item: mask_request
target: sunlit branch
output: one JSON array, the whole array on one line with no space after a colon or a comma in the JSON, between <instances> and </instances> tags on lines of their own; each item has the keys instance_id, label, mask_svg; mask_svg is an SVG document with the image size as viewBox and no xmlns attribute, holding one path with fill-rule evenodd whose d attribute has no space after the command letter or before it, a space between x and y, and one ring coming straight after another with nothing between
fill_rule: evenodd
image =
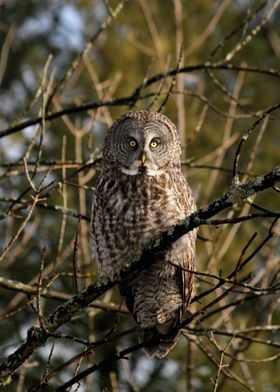
<instances>
[{"instance_id":1,"label":"sunlit branch","mask_svg":"<svg viewBox=\"0 0 280 392\"><path fill-rule=\"evenodd\" d=\"M123 271L121 278L126 278L143 266L154 254L168 248L171 244L183 235L199 226L213 216L229 207L242 202L252 195L263 190L274 186L280 179L280 167L277 167L263 176L259 176L243 184L232 184L227 191L219 198L215 200L207 206L192 214L180 223L161 234L159 238L152 242L143 253L140 259L131 265L127 271ZM9 378L24 361L37 349L47 341L50 335L56 331L59 327L70 320L78 312L87 306L108 290L116 285L118 281L108 281L101 278L97 283L89 286L78 294L72 297L65 303L57 307L46 319L43 327L33 327L28 330L26 341L0 365L0 380L2 384L5 384Z\"/></svg>"},{"instance_id":2,"label":"sunlit branch","mask_svg":"<svg viewBox=\"0 0 280 392\"><path fill-rule=\"evenodd\" d=\"M205 63L207 64L202 64L173 69L164 73L159 73L148 79L138 87L137 87L133 93L129 96L108 100L85 103L78 106L72 106L53 113L46 113L44 120L48 122L69 114L81 113L103 107L124 106L128 107L135 102L135 96L139 95L138 90L145 88L167 77L172 77L177 74L184 73L189 73L199 71L204 71L209 69L214 70L247 71L245 72L260 73L278 78L280 78L280 72L276 70L270 69L266 70L255 67L249 67L230 64L217 64ZM42 123L44 117L40 116L38 117L29 119L6 129L0 131L0 138L10 135L31 126Z\"/></svg>"}]
</instances>

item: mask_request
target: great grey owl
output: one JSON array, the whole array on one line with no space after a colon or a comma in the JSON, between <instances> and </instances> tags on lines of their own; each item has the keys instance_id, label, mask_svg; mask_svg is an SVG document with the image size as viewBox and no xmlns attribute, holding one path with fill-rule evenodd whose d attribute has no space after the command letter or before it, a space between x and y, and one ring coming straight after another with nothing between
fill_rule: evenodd
<instances>
[{"instance_id":1,"label":"great grey owl","mask_svg":"<svg viewBox=\"0 0 280 392\"><path fill-rule=\"evenodd\" d=\"M126 112L110 128L106 137L103 155L103 168L97 184L93 200L91 227L95 259L101 264L102 274L113 279L118 276L122 269L139 259L145 247L162 232L177 223L196 209L191 190L181 172L181 148L178 134L175 125L163 114L143 110ZM139 332L139 340L143 343L146 354L150 357L156 356L162 358L171 350L178 340L180 324L186 317L193 286L193 274L187 270L194 269L196 229L176 241L167 250L156 255L128 279L119 282L120 291L137 324Z\"/></svg>"}]
</instances>

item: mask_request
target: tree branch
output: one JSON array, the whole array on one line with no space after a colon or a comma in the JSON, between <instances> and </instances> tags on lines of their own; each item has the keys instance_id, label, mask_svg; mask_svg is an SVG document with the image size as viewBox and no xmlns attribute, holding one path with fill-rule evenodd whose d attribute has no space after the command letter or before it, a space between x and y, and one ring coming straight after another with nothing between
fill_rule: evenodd
<instances>
[{"instance_id":1,"label":"tree branch","mask_svg":"<svg viewBox=\"0 0 280 392\"><path fill-rule=\"evenodd\" d=\"M25 284L19 281L4 278L0 276L0 287L10 290L20 292L25 294L34 296L38 291L38 287L35 285ZM97 300L90 305L94 308L121 313L127 314L128 312L126 306L114 303L106 303L102 301ZM66 301L73 297L69 294L60 291L54 290L44 287L40 288L40 297L48 298L61 301ZM5 318L4 316L1 318Z\"/></svg>"},{"instance_id":2,"label":"tree branch","mask_svg":"<svg viewBox=\"0 0 280 392\"><path fill-rule=\"evenodd\" d=\"M207 224L208 219L231 206L241 203L254 194L274 186L280 179L280 165L262 176L259 176L243 184L232 183L229 188L228 191L208 205L187 217L180 223L161 234L158 238L151 243L143 253L140 259L134 263L126 270L121 274L121 279L126 278L143 266L155 253L160 252L169 247L172 243L185 234L203 224ZM61 326L72 319L75 314L83 309L105 292L115 286L119 280L111 281L101 278L94 284L89 286L63 304L59 306L50 314L41 327L32 327L28 330L26 341L0 365L0 384L4 385L10 382L12 374L33 354L36 349L45 344L49 337Z\"/></svg>"},{"instance_id":3,"label":"tree branch","mask_svg":"<svg viewBox=\"0 0 280 392\"><path fill-rule=\"evenodd\" d=\"M214 70L220 70L243 71L263 74L280 78L280 72L272 69L261 69L256 67L242 66L226 63L221 64L205 63L206 64L201 64L172 69L166 72L159 73L148 79L134 90L134 92L129 96L102 101L103 100L86 103L76 106L72 106L53 113L46 113L44 117L44 121L50 121L61 117L65 115L80 113L102 107L123 106L129 106L135 102L135 97L140 100L139 92L143 89L168 77L173 77L178 74L183 73L190 73L199 71ZM41 124L43 120L43 116L37 116L39 117L29 119L10 127L0 131L0 139L4 137L12 134L34 125Z\"/></svg>"}]
</instances>

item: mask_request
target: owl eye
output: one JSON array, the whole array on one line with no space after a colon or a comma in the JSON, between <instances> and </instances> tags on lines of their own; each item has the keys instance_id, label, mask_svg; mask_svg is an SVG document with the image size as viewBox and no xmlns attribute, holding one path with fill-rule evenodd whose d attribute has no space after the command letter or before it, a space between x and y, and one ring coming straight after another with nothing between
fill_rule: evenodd
<instances>
[{"instance_id":1,"label":"owl eye","mask_svg":"<svg viewBox=\"0 0 280 392\"><path fill-rule=\"evenodd\" d=\"M150 141L150 146L152 149L156 149L159 145L160 143L158 139L152 139L151 143Z\"/></svg>"},{"instance_id":2,"label":"owl eye","mask_svg":"<svg viewBox=\"0 0 280 392\"><path fill-rule=\"evenodd\" d=\"M137 141L133 138L129 138L127 141L129 147L134 150L136 149L138 145Z\"/></svg>"}]
</instances>

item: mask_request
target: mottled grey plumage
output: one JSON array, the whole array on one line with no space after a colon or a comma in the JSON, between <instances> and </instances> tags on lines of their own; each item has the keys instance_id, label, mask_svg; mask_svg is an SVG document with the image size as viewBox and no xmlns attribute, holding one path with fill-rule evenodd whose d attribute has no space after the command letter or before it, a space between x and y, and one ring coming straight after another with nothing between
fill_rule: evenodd
<instances>
[{"instance_id":1,"label":"mottled grey plumage","mask_svg":"<svg viewBox=\"0 0 280 392\"><path fill-rule=\"evenodd\" d=\"M92 219L92 234L95 259L100 262L103 275L113 278L118 275L123 267L138 259L149 242L171 226L176 224L187 215L195 211L195 203L190 189L181 172L180 160L181 150L178 134L175 125L164 115L146 111L127 112L117 120L109 130L105 141L103 170L99 178L93 200ZM154 256L142 270L128 280L122 281L120 285L120 291L138 326L140 341L144 343L145 349L148 356L164 357L177 342L179 331L179 325L186 316L193 285L193 275L183 269L194 269L196 231L194 230L173 243L169 250Z\"/></svg>"}]
</instances>

